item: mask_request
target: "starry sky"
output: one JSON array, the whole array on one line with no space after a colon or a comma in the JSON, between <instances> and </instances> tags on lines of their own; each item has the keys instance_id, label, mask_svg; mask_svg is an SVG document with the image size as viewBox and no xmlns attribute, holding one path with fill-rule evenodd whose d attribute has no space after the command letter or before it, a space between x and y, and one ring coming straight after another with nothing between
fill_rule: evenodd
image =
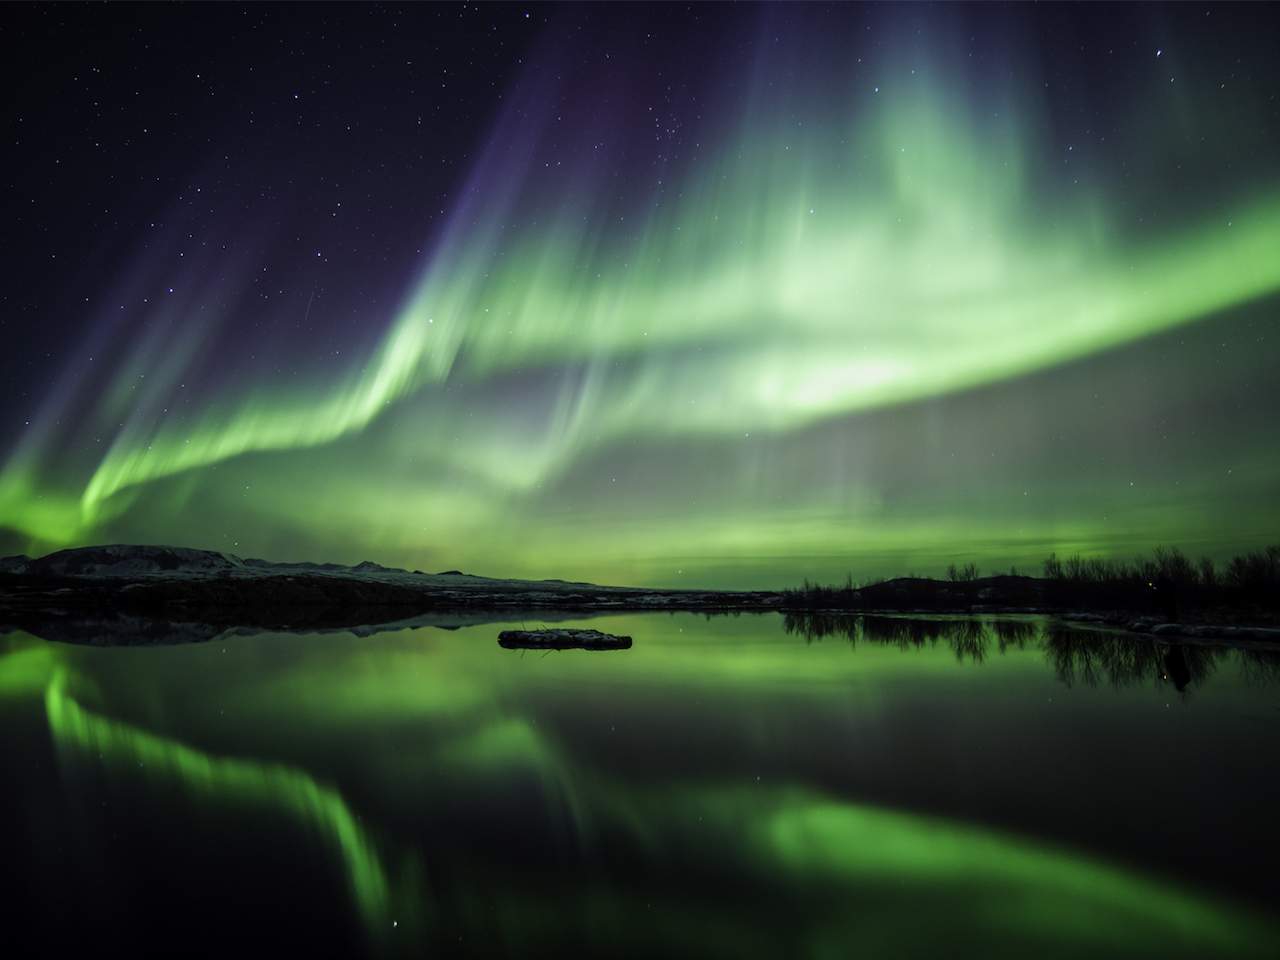
<instances>
[{"instance_id":1,"label":"starry sky","mask_svg":"<svg viewBox=\"0 0 1280 960\"><path fill-rule=\"evenodd\" d=\"M1125 557L1162 543L1218 558L1280 538L1280 86L1274 6L442 5L4 6L5 79L0 382L0 553L108 542L175 543L255 556L671 586L781 586L800 580L941 572L951 561L1034 571L1048 551Z\"/></svg>"}]
</instances>

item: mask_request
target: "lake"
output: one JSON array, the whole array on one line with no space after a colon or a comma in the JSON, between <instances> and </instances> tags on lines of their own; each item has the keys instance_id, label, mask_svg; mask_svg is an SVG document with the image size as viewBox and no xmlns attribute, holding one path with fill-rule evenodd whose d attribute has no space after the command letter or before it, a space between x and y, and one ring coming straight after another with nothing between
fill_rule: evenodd
<instances>
[{"instance_id":1,"label":"lake","mask_svg":"<svg viewBox=\"0 0 1280 960\"><path fill-rule=\"evenodd\" d=\"M559 621L634 637L631 650L538 652L501 649L500 629L542 624L544 613L529 618L358 635L238 633L200 644L111 648L50 643L22 632L0 637L7 933L52 954L105 947L178 956L269 952L380 955L870 956L1274 956L1277 941L1280 657L1081 630L1039 618L933 619L648 614Z\"/></svg>"}]
</instances>

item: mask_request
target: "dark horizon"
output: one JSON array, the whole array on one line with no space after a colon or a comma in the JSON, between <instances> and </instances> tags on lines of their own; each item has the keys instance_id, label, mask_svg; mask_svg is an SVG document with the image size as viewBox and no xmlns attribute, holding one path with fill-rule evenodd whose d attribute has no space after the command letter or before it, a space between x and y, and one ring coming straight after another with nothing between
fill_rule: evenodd
<instances>
[{"instance_id":1,"label":"dark horizon","mask_svg":"<svg viewBox=\"0 0 1280 960\"><path fill-rule=\"evenodd\" d=\"M848 572L843 581L829 582L805 579L773 590L803 605L806 599L833 599L902 580L919 580L956 586L1005 579L1055 581L1070 584L1173 591L1204 600L1220 600L1229 595L1271 605L1280 597L1280 544L1269 544L1264 548L1241 553L1220 564L1208 556L1190 557L1177 547L1156 547L1149 556L1122 558L1049 555L1035 568L984 571L975 563L951 564L939 577L906 570L891 576L857 580ZM19 554L0 558L6 565L0 572L35 573L37 568L61 559L76 564L140 561L180 570L184 563L199 563L183 554L204 554L267 567L334 567L348 571L381 570L436 577L465 576L483 580L521 580L478 571L449 570L431 571L392 566L367 558L355 564L239 556L230 552L171 544L98 544L54 550L37 558ZM564 577L541 577L524 582L557 582L606 588L649 589L642 585L568 580ZM731 593L752 593L748 587L688 585L669 589Z\"/></svg>"}]
</instances>

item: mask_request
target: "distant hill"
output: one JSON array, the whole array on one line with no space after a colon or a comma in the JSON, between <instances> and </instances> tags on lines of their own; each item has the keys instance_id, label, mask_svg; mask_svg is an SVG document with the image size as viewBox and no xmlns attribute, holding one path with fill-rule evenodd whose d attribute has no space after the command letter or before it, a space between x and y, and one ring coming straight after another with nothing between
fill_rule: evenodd
<instances>
[{"instance_id":1,"label":"distant hill","mask_svg":"<svg viewBox=\"0 0 1280 960\"><path fill-rule=\"evenodd\" d=\"M26 560L24 573L39 576L127 576L143 574L175 574L188 573L206 575L245 569L245 562L237 556L221 552L180 547L127 545L117 544L61 550L37 559L20 558Z\"/></svg>"}]
</instances>

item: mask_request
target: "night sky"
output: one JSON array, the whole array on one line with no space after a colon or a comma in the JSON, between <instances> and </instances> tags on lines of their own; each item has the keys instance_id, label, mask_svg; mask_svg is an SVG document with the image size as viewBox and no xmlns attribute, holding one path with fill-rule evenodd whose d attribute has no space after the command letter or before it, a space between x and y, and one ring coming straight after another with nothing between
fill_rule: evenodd
<instances>
[{"instance_id":1,"label":"night sky","mask_svg":"<svg viewBox=\"0 0 1280 960\"><path fill-rule=\"evenodd\" d=\"M1034 571L1048 551L1125 556L1165 543L1218 558L1280 538L1280 9L1273 5L1081 6L236 6L4 6L3 284L0 288L0 553L108 542L171 543L255 556L657 585L753 586L942 570L950 561Z\"/></svg>"}]
</instances>

